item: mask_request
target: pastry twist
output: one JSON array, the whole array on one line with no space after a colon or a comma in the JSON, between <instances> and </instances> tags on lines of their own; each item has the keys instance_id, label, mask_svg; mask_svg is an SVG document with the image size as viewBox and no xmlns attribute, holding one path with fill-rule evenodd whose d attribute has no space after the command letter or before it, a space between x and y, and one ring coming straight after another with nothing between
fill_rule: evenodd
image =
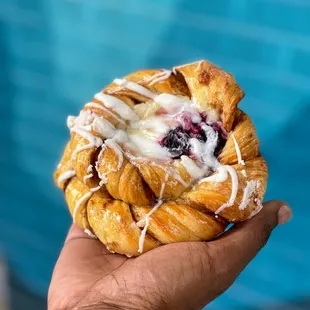
<instances>
[{"instance_id":1,"label":"pastry twist","mask_svg":"<svg viewBox=\"0 0 310 310\"><path fill-rule=\"evenodd\" d=\"M261 202L265 193L267 176L267 166L259 151L259 145L254 126L249 117L237 107L244 94L231 75L206 60L164 70L142 70L115 81L86 104L78 117L69 116L67 124L72 134L54 176L57 186L63 190L73 221L90 235L98 238L110 251L131 256L137 256L156 247L173 242L211 240L224 231L228 223L243 221L252 217L262 208Z\"/></svg>"}]
</instances>

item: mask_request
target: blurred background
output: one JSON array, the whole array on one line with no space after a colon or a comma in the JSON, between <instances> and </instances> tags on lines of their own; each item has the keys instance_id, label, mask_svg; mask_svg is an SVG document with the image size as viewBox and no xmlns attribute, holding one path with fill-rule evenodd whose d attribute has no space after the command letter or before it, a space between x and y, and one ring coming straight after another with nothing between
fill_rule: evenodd
<instances>
[{"instance_id":1,"label":"blurred background","mask_svg":"<svg viewBox=\"0 0 310 310\"><path fill-rule=\"evenodd\" d=\"M278 198L289 201L294 210L294 218L290 223L276 230L270 242L226 293L210 305L207 309L242 309L246 310L273 309L295 310L310 309L310 269L309 222L310 122L310 0L156 0L119 0L115 1L93 0L0 0L0 135L1 139L0 166L1 171L0 186L0 309L7 309L6 304L15 310L46 309L45 299L53 267L62 245L70 220L62 194L53 184L52 175L68 137L65 121L68 114L76 114L85 102L116 77L120 77L132 71L152 67L166 68L196 60L207 59L232 72L247 94L240 106L252 117L257 128L262 150L270 169L267 199ZM11 296L7 301L7 291Z\"/></svg>"}]
</instances>

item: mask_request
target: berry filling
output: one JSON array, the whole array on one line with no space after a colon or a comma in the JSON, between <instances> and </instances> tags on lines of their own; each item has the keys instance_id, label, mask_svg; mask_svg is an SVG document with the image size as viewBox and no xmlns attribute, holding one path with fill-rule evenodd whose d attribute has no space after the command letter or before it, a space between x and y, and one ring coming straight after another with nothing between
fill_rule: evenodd
<instances>
[{"instance_id":1,"label":"berry filling","mask_svg":"<svg viewBox=\"0 0 310 310\"><path fill-rule=\"evenodd\" d=\"M190 151L190 147L189 140L190 136L187 132L186 133L182 127L177 127L175 128L170 130L167 134L165 138L164 138L160 141L160 145L166 148L174 159L179 158L183 155L189 155Z\"/></svg>"},{"instance_id":2,"label":"berry filling","mask_svg":"<svg viewBox=\"0 0 310 310\"><path fill-rule=\"evenodd\" d=\"M196 155L191 153L191 149L190 138L196 138L199 142L204 143L207 141L206 131L202 128L206 125L212 127L213 131L217 132L218 134L217 144L214 150L214 156L217 157L222 149L227 139L227 134L223 127L221 123L217 122L212 124L208 124L206 115L201 114L201 119L199 123L194 123L189 113L184 112L178 116L178 121L181 125L173 128L169 130L167 134L163 139L159 141L159 144L167 149L173 159L179 159L183 155L196 157L194 156Z\"/></svg>"}]
</instances>

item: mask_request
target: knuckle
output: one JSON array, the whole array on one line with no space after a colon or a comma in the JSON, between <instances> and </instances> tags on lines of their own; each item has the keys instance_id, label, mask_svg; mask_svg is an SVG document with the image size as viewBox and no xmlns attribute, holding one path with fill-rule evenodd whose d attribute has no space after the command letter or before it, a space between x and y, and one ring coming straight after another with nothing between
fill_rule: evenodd
<instances>
[{"instance_id":1,"label":"knuckle","mask_svg":"<svg viewBox=\"0 0 310 310\"><path fill-rule=\"evenodd\" d=\"M271 234L273 228L271 224L269 223L265 223L261 228L260 232L258 234L259 247L262 248L266 245L268 241Z\"/></svg>"}]
</instances>

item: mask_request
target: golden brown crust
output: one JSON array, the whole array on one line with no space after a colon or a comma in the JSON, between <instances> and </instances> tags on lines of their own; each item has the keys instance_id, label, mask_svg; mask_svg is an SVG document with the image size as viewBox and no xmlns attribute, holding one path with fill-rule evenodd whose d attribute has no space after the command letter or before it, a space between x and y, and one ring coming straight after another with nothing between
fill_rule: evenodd
<instances>
[{"instance_id":1,"label":"golden brown crust","mask_svg":"<svg viewBox=\"0 0 310 310\"><path fill-rule=\"evenodd\" d=\"M139 255L138 250L138 244L141 232L141 231L133 219L129 205L118 200L108 199L105 196L95 193L89 201L87 207L88 219L93 231L96 235L107 247L110 251L115 252L129 256L135 256ZM144 250L147 251L159 246L159 242L147 235L144 244Z\"/></svg>"},{"instance_id":2,"label":"golden brown crust","mask_svg":"<svg viewBox=\"0 0 310 310\"><path fill-rule=\"evenodd\" d=\"M211 63L204 61L175 68L177 71L181 73L184 77L192 97L202 106L204 111L208 111L211 109L215 109L220 116L225 129L229 132L232 128L239 101L243 98L244 93L237 83L236 83L234 78L231 74L227 73Z\"/></svg>"},{"instance_id":3,"label":"golden brown crust","mask_svg":"<svg viewBox=\"0 0 310 310\"><path fill-rule=\"evenodd\" d=\"M105 175L107 180L106 184L106 188L112 197L116 199L120 200L129 204L147 206L152 205L155 201L155 196L148 186L144 180L136 167L129 162L127 158L124 158L122 165L118 170L118 157L114 150L108 148L104 153L101 161L98 165L98 172L103 175Z\"/></svg>"},{"instance_id":4,"label":"golden brown crust","mask_svg":"<svg viewBox=\"0 0 310 310\"><path fill-rule=\"evenodd\" d=\"M189 97L190 93L187 87L182 78L174 75L171 75L166 79L152 85L149 85L148 80L153 76L163 70L142 70L137 72L130 74L123 78L129 81L136 82L150 90L159 93L167 93L179 96L185 96ZM150 99L131 90L120 87L114 83L113 83L104 89L104 93L111 94L128 98L135 100L139 102L144 102Z\"/></svg>"},{"instance_id":5,"label":"golden brown crust","mask_svg":"<svg viewBox=\"0 0 310 310\"><path fill-rule=\"evenodd\" d=\"M204 61L178 67L166 78L154 83L149 82L155 74L160 74L163 70L144 70L130 74L125 79L139 84L156 94L167 93L194 99L202 111L216 111L225 129L232 132L217 159L223 165L229 165L235 170L238 180L238 190L233 205L226 207L219 214L215 214L230 198L232 191L232 180L229 176L224 182L213 182L207 181L193 184L193 180L179 159L163 166L149 160L136 161L124 154L120 167L117 151L108 147L104 149L94 146L87 148L89 141L72 131L70 143L65 148L63 156L54 176L55 182L64 192L70 212L79 226L95 234L111 251L131 256L139 255L138 248L142 229L136 223L145 219L158 198L165 201L151 216L144 243L144 253L162 244L180 241L188 241L211 240L224 231L228 222L239 222L247 219L258 211L265 192L268 173L266 164L259 152L259 145L254 126L248 116L236 107L244 94L232 76L209 62ZM148 102L151 98L113 83L102 91L121 100L131 107L138 103ZM116 126L123 126L121 117L106 106L104 111L96 106L86 105L83 110L92 112ZM244 197L245 190L251 180L256 182L257 188L249 197ZM233 137L237 140L245 166L240 162ZM70 179L60 178L69 171L75 172ZM103 102L94 98L92 102L104 107ZM95 132L91 133L104 141L106 138ZM99 183L104 177L105 185ZM81 147L86 149L77 152Z\"/></svg>"},{"instance_id":6,"label":"golden brown crust","mask_svg":"<svg viewBox=\"0 0 310 310\"><path fill-rule=\"evenodd\" d=\"M260 207L255 203L254 199L258 198L261 202L264 195L266 187L267 171L267 165L262 156L246 161L246 166L244 167L240 165L232 165L238 176L238 191L237 196L233 205L224 209L219 215L230 222L239 222L248 219L252 213ZM184 193L181 197L182 200L192 207L201 208L205 208L207 211L216 212L221 206L227 202L230 196L232 188L232 183L231 178L227 178L227 180L223 182L204 182ZM242 201L243 195L247 180L255 180L259 182L259 185L255 192L247 204L247 206L244 210L240 210L239 207ZM241 173L242 170L246 170L247 178Z\"/></svg>"},{"instance_id":7,"label":"golden brown crust","mask_svg":"<svg viewBox=\"0 0 310 310\"><path fill-rule=\"evenodd\" d=\"M65 196L68 207L71 214L73 216L74 209L77 202L83 198L83 196L87 195L89 191L88 187L82 183L80 181L77 177L73 177L68 183L68 184L65 190ZM86 200L81 202L81 206L77 211L74 217L76 222L81 228L90 230L91 228L88 221L87 216L87 205L88 201Z\"/></svg>"},{"instance_id":8,"label":"golden brown crust","mask_svg":"<svg viewBox=\"0 0 310 310\"><path fill-rule=\"evenodd\" d=\"M259 155L259 142L257 137L255 128L249 116L240 110L237 110L235 122L236 124L233 130L234 137L235 137L242 152L242 158L249 160L253 159ZM237 154L235 151L235 146L232 135L230 135L220 155L219 154L219 159L222 164L226 164L230 165L238 163Z\"/></svg>"},{"instance_id":9,"label":"golden brown crust","mask_svg":"<svg viewBox=\"0 0 310 310\"><path fill-rule=\"evenodd\" d=\"M178 204L172 201L165 203L153 214L148 230L151 236L158 240L163 244L184 241L184 240L188 241L211 240L225 229L226 225L218 221L214 221L214 216L206 214L194 209L187 205ZM146 214L149 212L149 208L143 207L145 208L131 207L136 220L138 221L145 218Z\"/></svg>"}]
</instances>

